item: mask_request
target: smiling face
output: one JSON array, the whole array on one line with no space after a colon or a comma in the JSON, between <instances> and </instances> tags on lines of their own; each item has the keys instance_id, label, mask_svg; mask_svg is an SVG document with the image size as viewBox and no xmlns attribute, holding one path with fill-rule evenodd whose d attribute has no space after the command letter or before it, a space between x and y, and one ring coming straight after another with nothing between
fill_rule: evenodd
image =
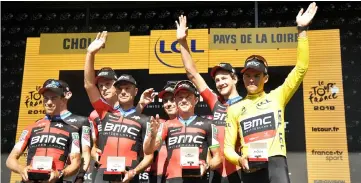
<instances>
[{"instance_id":1,"label":"smiling face","mask_svg":"<svg viewBox=\"0 0 361 183\"><path fill-rule=\"evenodd\" d=\"M178 108L178 112L180 112L185 113L194 112L195 107L198 101L198 99L195 95L195 94L187 90L180 90L180 91L176 93L175 100Z\"/></svg>"},{"instance_id":2,"label":"smiling face","mask_svg":"<svg viewBox=\"0 0 361 183\"><path fill-rule=\"evenodd\" d=\"M66 100L68 100L61 96L60 96L52 91L50 90L46 91L45 91L43 95L43 104L45 111L47 115L56 115L60 114L61 110L67 105Z\"/></svg>"},{"instance_id":3,"label":"smiling face","mask_svg":"<svg viewBox=\"0 0 361 183\"><path fill-rule=\"evenodd\" d=\"M129 104L133 103L136 95L137 95L138 89L134 84L125 81L118 84L116 88L116 91L118 95L118 100L120 104Z\"/></svg>"},{"instance_id":4,"label":"smiling face","mask_svg":"<svg viewBox=\"0 0 361 183\"><path fill-rule=\"evenodd\" d=\"M219 69L215 74L215 78L214 78L218 92L223 96L229 96L234 88L236 87L237 79L237 77L236 77L229 72L224 70Z\"/></svg>"},{"instance_id":5,"label":"smiling face","mask_svg":"<svg viewBox=\"0 0 361 183\"><path fill-rule=\"evenodd\" d=\"M264 91L264 85L268 80L268 75L266 75L262 72L254 69L247 69L243 74L243 81L249 95L250 94L256 94Z\"/></svg>"},{"instance_id":6,"label":"smiling face","mask_svg":"<svg viewBox=\"0 0 361 183\"><path fill-rule=\"evenodd\" d=\"M163 107L165 111L169 117L175 117L177 114L177 107L173 93L169 92L167 93L165 93L162 99L163 105Z\"/></svg>"}]
</instances>

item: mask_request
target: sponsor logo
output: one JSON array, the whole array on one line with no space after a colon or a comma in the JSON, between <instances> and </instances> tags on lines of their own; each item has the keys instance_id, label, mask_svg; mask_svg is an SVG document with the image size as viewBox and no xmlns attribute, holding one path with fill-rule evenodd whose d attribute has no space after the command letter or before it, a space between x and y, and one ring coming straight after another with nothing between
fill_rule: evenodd
<instances>
[{"instance_id":1,"label":"sponsor logo","mask_svg":"<svg viewBox=\"0 0 361 183\"><path fill-rule=\"evenodd\" d=\"M181 127L177 127L179 128L174 128L170 129L170 133L179 132L181 131Z\"/></svg>"},{"instance_id":2,"label":"sponsor logo","mask_svg":"<svg viewBox=\"0 0 361 183\"><path fill-rule=\"evenodd\" d=\"M251 61L247 63L246 67L253 66L254 66L258 67L260 64L260 63L255 61Z\"/></svg>"},{"instance_id":3,"label":"sponsor logo","mask_svg":"<svg viewBox=\"0 0 361 183\"><path fill-rule=\"evenodd\" d=\"M130 126L123 124L115 124L107 122L102 132L104 133L104 135L119 136L128 137L134 139L137 137L140 131L141 130L135 127Z\"/></svg>"},{"instance_id":4,"label":"sponsor logo","mask_svg":"<svg viewBox=\"0 0 361 183\"><path fill-rule=\"evenodd\" d=\"M89 141L90 141L90 127L86 126L83 126L82 129L82 135L84 140Z\"/></svg>"},{"instance_id":5,"label":"sponsor logo","mask_svg":"<svg viewBox=\"0 0 361 183\"><path fill-rule=\"evenodd\" d=\"M180 53L180 49L179 51L176 46L178 43L178 41L175 41L171 43L170 50L167 50L166 46L165 40L161 40L160 41L161 37L159 37L155 44L154 48L154 52L155 56L160 63L168 67L175 68L183 68L183 66L176 66L168 64L167 62L160 58L160 54L165 54ZM196 45L197 47L196 40L191 40L190 49L191 52L196 53L204 53L204 50L197 50ZM158 47L158 42L159 44L159 50L157 49Z\"/></svg>"},{"instance_id":6,"label":"sponsor logo","mask_svg":"<svg viewBox=\"0 0 361 183\"><path fill-rule=\"evenodd\" d=\"M252 133L275 129L275 121L274 116L272 111L271 113L269 113L246 119L241 121L242 129L243 130L245 135L252 134Z\"/></svg>"},{"instance_id":7,"label":"sponsor logo","mask_svg":"<svg viewBox=\"0 0 361 183\"><path fill-rule=\"evenodd\" d=\"M73 122L71 123L76 122L77 122L77 119L73 118L72 119L68 119L67 122Z\"/></svg>"},{"instance_id":8,"label":"sponsor logo","mask_svg":"<svg viewBox=\"0 0 361 183\"><path fill-rule=\"evenodd\" d=\"M225 113L220 113L216 111L214 113L213 120L216 120L225 121L226 119L227 114Z\"/></svg>"},{"instance_id":9,"label":"sponsor logo","mask_svg":"<svg viewBox=\"0 0 361 183\"><path fill-rule=\"evenodd\" d=\"M259 109L263 109L268 108L268 107L267 103L268 105L271 101L267 99L264 100L256 104L256 108Z\"/></svg>"},{"instance_id":10,"label":"sponsor logo","mask_svg":"<svg viewBox=\"0 0 361 183\"><path fill-rule=\"evenodd\" d=\"M43 103L42 96L38 91L41 89L41 86L35 86L35 89L28 92L28 94L25 98L25 102L24 103L26 107L26 108L30 109L28 110L28 114L45 114L45 110L42 109L40 110L33 109L33 108L38 106L42 106Z\"/></svg>"},{"instance_id":11,"label":"sponsor logo","mask_svg":"<svg viewBox=\"0 0 361 183\"><path fill-rule=\"evenodd\" d=\"M114 120L119 120L120 117L118 116L109 115L109 118L116 119Z\"/></svg>"},{"instance_id":12,"label":"sponsor logo","mask_svg":"<svg viewBox=\"0 0 361 183\"><path fill-rule=\"evenodd\" d=\"M39 147L40 146L49 146L56 147L65 148L67 141L67 139L62 137L58 137L54 135L38 135L40 136L36 136L32 137L30 145L33 146Z\"/></svg>"},{"instance_id":13,"label":"sponsor logo","mask_svg":"<svg viewBox=\"0 0 361 183\"><path fill-rule=\"evenodd\" d=\"M108 75L108 72L102 72L97 75L99 76L104 76Z\"/></svg>"},{"instance_id":14,"label":"sponsor logo","mask_svg":"<svg viewBox=\"0 0 361 183\"><path fill-rule=\"evenodd\" d=\"M335 132L339 131L339 128L337 127L312 127L312 131L315 132Z\"/></svg>"},{"instance_id":15,"label":"sponsor logo","mask_svg":"<svg viewBox=\"0 0 361 183\"><path fill-rule=\"evenodd\" d=\"M79 133L75 132L72 133L72 138L75 139L79 139Z\"/></svg>"},{"instance_id":16,"label":"sponsor logo","mask_svg":"<svg viewBox=\"0 0 361 183\"><path fill-rule=\"evenodd\" d=\"M141 118L138 116L135 116L131 117L131 119L139 120Z\"/></svg>"},{"instance_id":17,"label":"sponsor logo","mask_svg":"<svg viewBox=\"0 0 361 183\"><path fill-rule=\"evenodd\" d=\"M196 146L202 145L202 144L205 139L205 137L197 135L181 135L179 136L169 137L168 143L170 147L171 146L177 144L192 144Z\"/></svg>"},{"instance_id":18,"label":"sponsor logo","mask_svg":"<svg viewBox=\"0 0 361 183\"><path fill-rule=\"evenodd\" d=\"M329 100L333 100L337 99L339 91L339 88L335 85L337 84L332 82L326 83L323 81L318 81L318 83L316 86L312 87L311 86L311 91L309 93L309 99L312 105L313 104L319 104ZM335 106L325 105L315 105L314 108L314 110L335 110Z\"/></svg>"},{"instance_id":19,"label":"sponsor logo","mask_svg":"<svg viewBox=\"0 0 361 183\"><path fill-rule=\"evenodd\" d=\"M33 132L36 133L44 130L45 127L41 127L43 128L34 129Z\"/></svg>"},{"instance_id":20,"label":"sponsor logo","mask_svg":"<svg viewBox=\"0 0 361 183\"><path fill-rule=\"evenodd\" d=\"M343 161L343 151L338 150L332 151L316 150L313 149L311 152L312 156L313 155L323 156L325 159L326 160L330 162L333 161Z\"/></svg>"},{"instance_id":21,"label":"sponsor logo","mask_svg":"<svg viewBox=\"0 0 361 183\"><path fill-rule=\"evenodd\" d=\"M128 76L124 76L124 75L120 77L119 76L119 80L129 80L131 78Z\"/></svg>"},{"instance_id":22,"label":"sponsor logo","mask_svg":"<svg viewBox=\"0 0 361 183\"><path fill-rule=\"evenodd\" d=\"M64 126L60 123L58 123L54 126L57 127L62 128Z\"/></svg>"},{"instance_id":23,"label":"sponsor logo","mask_svg":"<svg viewBox=\"0 0 361 183\"><path fill-rule=\"evenodd\" d=\"M202 121L198 121L200 122L197 122L194 124L200 126L204 124L204 122Z\"/></svg>"},{"instance_id":24,"label":"sponsor logo","mask_svg":"<svg viewBox=\"0 0 361 183\"><path fill-rule=\"evenodd\" d=\"M139 180L148 180L149 178L149 173L147 172L143 172L145 173L140 173L139 176Z\"/></svg>"}]
</instances>

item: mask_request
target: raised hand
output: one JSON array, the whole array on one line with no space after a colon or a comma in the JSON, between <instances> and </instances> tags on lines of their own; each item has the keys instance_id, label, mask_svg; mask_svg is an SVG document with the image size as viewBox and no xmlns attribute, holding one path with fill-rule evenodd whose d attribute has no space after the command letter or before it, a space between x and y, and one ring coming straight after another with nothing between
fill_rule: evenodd
<instances>
[{"instance_id":1,"label":"raised hand","mask_svg":"<svg viewBox=\"0 0 361 183\"><path fill-rule=\"evenodd\" d=\"M160 121L158 113L155 118L152 116L150 122L151 123L150 126L151 135L152 137L156 137L160 124Z\"/></svg>"},{"instance_id":2,"label":"raised hand","mask_svg":"<svg viewBox=\"0 0 361 183\"><path fill-rule=\"evenodd\" d=\"M105 44L107 37L107 31L103 31L102 33L98 33L96 39L89 45L88 50L87 48L88 53L96 54Z\"/></svg>"},{"instance_id":3,"label":"raised hand","mask_svg":"<svg viewBox=\"0 0 361 183\"><path fill-rule=\"evenodd\" d=\"M304 13L304 11L302 7L298 14L296 18L297 26L308 26L312 20L315 15L317 11L318 7L317 7L315 2L313 2L313 4L312 2Z\"/></svg>"},{"instance_id":4,"label":"raised hand","mask_svg":"<svg viewBox=\"0 0 361 183\"><path fill-rule=\"evenodd\" d=\"M142 94L140 98L139 103L140 103L144 106L148 105L149 104L153 102L151 101L153 101L156 94L155 93L153 88L148 88L150 89L145 90Z\"/></svg>"},{"instance_id":5,"label":"raised hand","mask_svg":"<svg viewBox=\"0 0 361 183\"><path fill-rule=\"evenodd\" d=\"M186 40L186 38L188 34L188 27L186 27L187 21L186 16L181 15L180 17L179 15L179 24L176 20L175 22L177 26L177 39L178 41L182 41Z\"/></svg>"}]
</instances>

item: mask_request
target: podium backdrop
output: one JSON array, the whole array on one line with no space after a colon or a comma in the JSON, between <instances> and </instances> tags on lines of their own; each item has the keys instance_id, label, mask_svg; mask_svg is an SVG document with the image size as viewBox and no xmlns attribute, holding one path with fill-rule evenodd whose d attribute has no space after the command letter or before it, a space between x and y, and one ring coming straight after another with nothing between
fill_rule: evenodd
<instances>
[{"instance_id":1,"label":"podium backdrop","mask_svg":"<svg viewBox=\"0 0 361 183\"><path fill-rule=\"evenodd\" d=\"M302 85L288 104L285 113L288 160L292 182L300 182L319 183L331 180L349 183L350 179L345 120L340 48L339 30L308 31L310 46L310 66ZM97 33L85 33L83 34L42 34L40 38L28 38L27 43L17 134L17 140L27 125L44 116L41 95L37 92L45 80L50 78L61 79L69 83L73 96L69 103L70 112L87 116L93 111L83 86L83 71L86 49ZM295 26L285 28L229 29L206 29L189 30L188 40L193 58L199 71L210 87L215 90L214 83L209 74L209 69L221 62L230 62L239 72L247 57L253 54L259 54L266 58L270 66L269 72L270 79L266 86L265 90L270 91L281 84L295 65L297 56L297 36ZM96 55L95 68L112 67L119 75L125 73L133 75L139 84L138 100L141 93L148 88L154 88L157 92L165 85L166 81L186 79L176 38L176 30L157 30L151 32L151 36L129 36L129 33L108 33L108 38L105 47ZM154 102L145 109L144 113L148 115L160 114L163 118L165 116L160 99L156 97ZM204 115L212 114L202 99L196 110L198 114ZM238 90L242 96L246 95L240 74ZM10 182L16 182L22 180L19 175L12 173ZM26 163L25 155L19 160L22 164ZM90 173L86 175L87 182L91 177ZM148 175L140 175L144 178Z\"/></svg>"}]
</instances>

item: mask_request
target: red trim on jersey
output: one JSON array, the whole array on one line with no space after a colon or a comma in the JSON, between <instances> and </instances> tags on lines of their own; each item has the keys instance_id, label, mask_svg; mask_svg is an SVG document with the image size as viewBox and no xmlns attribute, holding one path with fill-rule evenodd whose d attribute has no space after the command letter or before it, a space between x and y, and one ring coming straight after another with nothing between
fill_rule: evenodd
<instances>
[{"instance_id":1,"label":"red trim on jersey","mask_svg":"<svg viewBox=\"0 0 361 183\"><path fill-rule=\"evenodd\" d=\"M47 125L46 126L42 132L39 132L39 134L46 134L50 133L57 134L61 134L67 136L69 136L69 132L65 131L64 130L52 127L51 126L50 131L48 131L49 125L51 124Z\"/></svg>"},{"instance_id":2,"label":"red trim on jersey","mask_svg":"<svg viewBox=\"0 0 361 183\"><path fill-rule=\"evenodd\" d=\"M189 133L201 133L206 134L206 131L202 129L190 127L186 127L186 131L185 128L181 128L183 129L179 132L175 133L172 133L176 135L178 134L182 134L186 132Z\"/></svg>"},{"instance_id":3,"label":"red trim on jersey","mask_svg":"<svg viewBox=\"0 0 361 183\"><path fill-rule=\"evenodd\" d=\"M101 120L102 119L103 119L106 113L106 112L110 111L114 111L113 107L106 103L100 98L96 101L97 102L92 103L93 108L95 109L98 114Z\"/></svg>"},{"instance_id":4,"label":"red trim on jersey","mask_svg":"<svg viewBox=\"0 0 361 183\"><path fill-rule=\"evenodd\" d=\"M125 119L121 122L125 124L137 126L141 128L141 127L140 123L136 122L137 121L130 120L125 118ZM123 120L121 118L122 118L121 116L120 119L118 120Z\"/></svg>"},{"instance_id":5,"label":"red trim on jersey","mask_svg":"<svg viewBox=\"0 0 361 183\"><path fill-rule=\"evenodd\" d=\"M275 136L276 134L276 130L266 130L268 131L264 131L251 134L244 137L245 144L246 143L247 143L261 140L271 138Z\"/></svg>"},{"instance_id":6,"label":"red trim on jersey","mask_svg":"<svg viewBox=\"0 0 361 183\"><path fill-rule=\"evenodd\" d=\"M215 105L218 100L218 98L216 94L212 92L209 88L206 88L205 90L200 93L204 100L208 105L210 108L212 112L213 110Z\"/></svg>"}]
</instances>

